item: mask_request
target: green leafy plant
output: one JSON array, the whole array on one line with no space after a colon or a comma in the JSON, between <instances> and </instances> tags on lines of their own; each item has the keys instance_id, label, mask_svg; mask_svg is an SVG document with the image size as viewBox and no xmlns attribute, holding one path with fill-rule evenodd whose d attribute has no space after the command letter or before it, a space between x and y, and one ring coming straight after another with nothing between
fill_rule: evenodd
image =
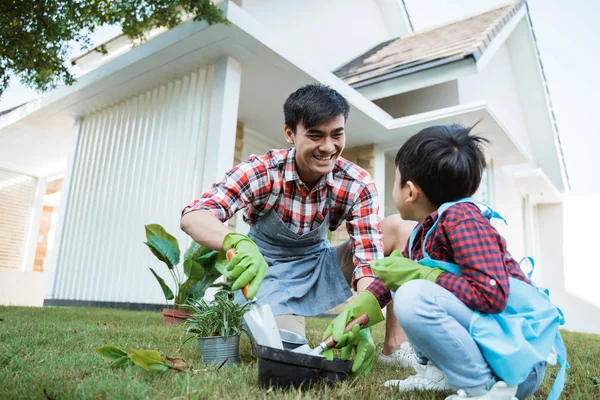
<instances>
[{"instance_id":1,"label":"green leafy plant","mask_svg":"<svg viewBox=\"0 0 600 400\"><path fill-rule=\"evenodd\" d=\"M133 349L128 353L114 346L104 346L96 349L99 354L111 361L110 368L114 368L126 365L137 365L147 371L166 371L170 369L182 371L191 368L182 358L173 358L162 354L155 350L145 350Z\"/></svg>"},{"instance_id":2,"label":"green leafy plant","mask_svg":"<svg viewBox=\"0 0 600 400\"><path fill-rule=\"evenodd\" d=\"M184 341L184 343L191 338L200 337L222 336L225 337L233 336L244 332L242 325L245 313L249 310L250 304L240 304L234 300L232 292L227 289L223 289L216 293L214 300L208 302L203 299L199 300L194 304L190 306L192 315L185 321L186 329L184 333L190 335Z\"/></svg>"},{"instance_id":3,"label":"green leafy plant","mask_svg":"<svg viewBox=\"0 0 600 400\"><path fill-rule=\"evenodd\" d=\"M157 280L167 301L173 300L175 309L188 310L189 304L203 298L207 289L212 286L228 286L227 282L215 284L215 280L226 273L227 260L224 252L215 251L202 246L193 241L184 254L182 268L180 264L180 251L177 239L171 235L159 224L150 224L145 226L147 242L145 243L156 257L166 265L176 285L174 292L151 267L150 270Z\"/></svg>"}]
</instances>

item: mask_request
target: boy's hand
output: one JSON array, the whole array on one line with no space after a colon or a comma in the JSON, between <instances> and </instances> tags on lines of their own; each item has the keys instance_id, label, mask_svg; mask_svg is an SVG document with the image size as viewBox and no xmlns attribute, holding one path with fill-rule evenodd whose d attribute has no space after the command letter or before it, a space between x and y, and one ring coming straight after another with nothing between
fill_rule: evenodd
<instances>
[{"instance_id":1,"label":"boy's hand","mask_svg":"<svg viewBox=\"0 0 600 400\"><path fill-rule=\"evenodd\" d=\"M351 369L351 376L356 377L363 375L367 375L371 369L375 354L375 345L371 335L370 328L361 329L357 324L353 328L349 342L341 349L341 358L344 360L349 360L355 348L356 352ZM326 349L323 353L327 360L333 360L333 349Z\"/></svg>"},{"instance_id":2,"label":"boy's hand","mask_svg":"<svg viewBox=\"0 0 600 400\"><path fill-rule=\"evenodd\" d=\"M323 340L331 334L336 344L335 348L342 348L342 358L348 359L355 348L356 354L351 371L355 374L368 373L371 367L374 356L374 345L369 332L368 327L380 322L384 319L379 303L374 295L366 290L357 295L330 324L323 335ZM346 325L352 320L363 314L367 314L369 318L369 323L361 328L356 324L351 331L344 333ZM324 351L323 355L330 359L333 357L332 349Z\"/></svg>"},{"instance_id":3,"label":"boy's hand","mask_svg":"<svg viewBox=\"0 0 600 400\"><path fill-rule=\"evenodd\" d=\"M435 283L439 275L444 271L438 268L433 268L421 265L414 261L403 257L396 249L391 255L372 262L371 267L374 273L379 277L383 284L393 291L395 291L403 284L411 280L420 279L424 279Z\"/></svg>"},{"instance_id":4,"label":"boy's hand","mask_svg":"<svg viewBox=\"0 0 600 400\"><path fill-rule=\"evenodd\" d=\"M266 276L268 265L257 246L252 240L243 234L235 233L228 233L223 240L222 246L225 251L235 248L236 250L235 254L227 266L227 270L229 271L228 278L234 280L232 287L234 291L242 288L251 281L247 294L247 298L251 299L255 297L258 291L260 285Z\"/></svg>"}]
</instances>

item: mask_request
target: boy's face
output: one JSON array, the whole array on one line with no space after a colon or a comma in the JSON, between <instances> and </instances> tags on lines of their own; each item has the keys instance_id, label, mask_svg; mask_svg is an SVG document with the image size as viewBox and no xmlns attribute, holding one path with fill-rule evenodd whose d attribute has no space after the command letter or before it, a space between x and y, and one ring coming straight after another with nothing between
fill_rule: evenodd
<instances>
[{"instance_id":1,"label":"boy's face","mask_svg":"<svg viewBox=\"0 0 600 400\"><path fill-rule=\"evenodd\" d=\"M395 180L393 190L393 199L402 219L407 220L411 220L421 222L415 219L414 213L412 197L411 190L411 185L408 183L401 187L401 175L397 167L396 169L395 176Z\"/></svg>"},{"instance_id":2,"label":"boy's face","mask_svg":"<svg viewBox=\"0 0 600 400\"><path fill-rule=\"evenodd\" d=\"M295 134L286 124L284 131L287 142L295 146L296 150L295 159L299 177L309 188L318 182L322 176L326 175L332 171L336 162L345 146L345 135L344 131L345 123L344 115L340 115L328 121L308 129L305 128L302 122L298 123Z\"/></svg>"}]
</instances>

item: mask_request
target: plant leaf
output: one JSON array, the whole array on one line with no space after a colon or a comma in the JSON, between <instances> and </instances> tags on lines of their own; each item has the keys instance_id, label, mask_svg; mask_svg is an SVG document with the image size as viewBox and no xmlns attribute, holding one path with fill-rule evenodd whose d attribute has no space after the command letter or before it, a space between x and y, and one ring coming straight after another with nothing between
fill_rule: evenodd
<instances>
[{"instance_id":1,"label":"plant leaf","mask_svg":"<svg viewBox=\"0 0 600 400\"><path fill-rule=\"evenodd\" d=\"M189 298L193 287L197 280L193 279L187 279L184 283L179 286L179 290L176 298L174 302L175 304L180 306L179 309L185 310L185 306L188 302L188 298Z\"/></svg>"},{"instance_id":2,"label":"plant leaf","mask_svg":"<svg viewBox=\"0 0 600 400\"><path fill-rule=\"evenodd\" d=\"M169 367L165 365L161 364L149 364L148 366L150 370L161 371L165 371L169 370Z\"/></svg>"},{"instance_id":3,"label":"plant leaf","mask_svg":"<svg viewBox=\"0 0 600 400\"><path fill-rule=\"evenodd\" d=\"M155 271L151 268L149 268L159 283L163 292L165 296L166 300L172 300L174 297L173 293L170 288L169 288L161 277L157 275Z\"/></svg>"},{"instance_id":4,"label":"plant leaf","mask_svg":"<svg viewBox=\"0 0 600 400\"><path fill-rule=\"evenodd\" d=\"M168 240L171 244L176 250L179 255L180 251L177 239L168 233L161 225L157 224L149 224L145 225L146 237L149 242L151 236L156 236Z\"/></svg>"},{"instance_id":5,"label":"plant leaf","mask_svg":"<svg viewBox=\"0 0 600 400\"><path fill-rule=\"evenodd\" d=\"M205 248L193 240L190 245L186 251L184 255L184 260L190 259L194 259L197 257L199 257L204 250Z\"/></svg>"},{"instance_id":6,"label":"plant leaf","mask_svg":"<svg viewBox=\"0 0 600 400\"><path fill-rule=\"evenodd\" d=\"M167 240L163 238L156 236L150 236L146 243L151 249L154 249L153 254L162 261L166 263L169 269L173 269L173 267L179 263L180 259L180 255L178 250Z\"/></svg>"},{"instance_id":7,"label":"plant leaf","mask_svg":"<svg viewBox=\"0 0 600 400\"><path fill-rule=\"evenodd\" d=\"M131 362L130 358L126 355L126 356L121 357L113 362L111 366L113 368L115 368L125 364Z\"/></svg>"},{"instance_id":8,"label":"plant leaf","mask_svg":"<svg viewBox=\"0 0 600 400\"><path fill-rule=\"evenodd\" d=\"M148 371L153 370L164 370L159 367L154 367L154 365L158 364L168 368L166 364L166 360L162 358L160 353L155 350L138 350L132 349L132 353L127 356L137 365Z\"/></svg>"},{"instance_id":9,"label":"plant leaf","mask_svg":"<svg viewBox=\"0 0 600 400\"><path fill-rule=\"evenodd\" d=\"M96 349L97 352L102 356L114 362L115 362L122 358L123 357L127 357L127 353L120 349L116 347L112 346L104 346Z\"/></svg>"},{"instance_id":10,"label":"plant leaf","mask_svg":"<svg viewBox=\"0 0 600 400\"><path fill-rule=\"evenodd\" d=\"M192 259L184 259L184 272L187 277L191 279L199 280L203 278L205 274L204 267L198 262Z\"/></svg>"},{"instance_id":11,"label":"plant leaf","mask_svg":"<svg viewBox=\"0 0 600 400\"><path fill-rule=\"evenodd\" d=\"M229 262L226 257L226 253L224 252L219 252L215 260L214 264L214 268L222 275L228 276L227 275L227 265Z\"/></svg>"}]
</instances>

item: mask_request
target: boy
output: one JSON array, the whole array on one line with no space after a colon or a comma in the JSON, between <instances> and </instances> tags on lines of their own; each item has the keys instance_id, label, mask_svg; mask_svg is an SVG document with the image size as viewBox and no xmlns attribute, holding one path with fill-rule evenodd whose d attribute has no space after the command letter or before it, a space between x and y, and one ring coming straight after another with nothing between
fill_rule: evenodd
<instances>
[{"instance_id":1,"label":"boy","mask_svg":"<svg viewBox=\"0 0 600 400\"><path fill-rule=\"evenodd\" d=\"M483 212L469 197L477 191L486 164L482 146L487 140L481 137L469 135L471 128L453 125L428 127L412 137L401 147L396 156L396 176L393 197L402 218L418 222L402 255L396 252L371 264L373 271L390 290L395 291L394 312L419 357L420 364L415 367L417 374L402 381L388 381L385 386L395 386L401 391L454 389L458 392L447 399L523 399L536 392L544 376L547 358L558 353L558 361L561 366L551 397L558 396L563 384L567 357L557 328L563 322L561 313L549 301L546 295L533 286L507 250L505 241L490 223L488 218L500 216L487 207Z\"/></svg>"}]
</instances>

